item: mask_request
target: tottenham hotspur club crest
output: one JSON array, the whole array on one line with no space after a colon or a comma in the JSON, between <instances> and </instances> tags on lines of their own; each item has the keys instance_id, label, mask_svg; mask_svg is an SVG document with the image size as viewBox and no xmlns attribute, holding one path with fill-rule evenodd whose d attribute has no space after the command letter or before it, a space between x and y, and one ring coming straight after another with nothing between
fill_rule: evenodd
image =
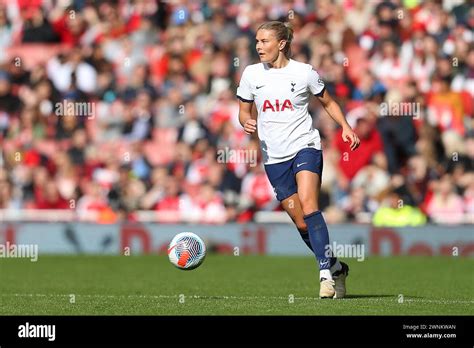
<instances>
[{"instance_id":1,"label":"tottenham hotspur club crest","mask_svg":"<svg viewBox=\"0 0 474 348\"><path fill-rule=\"evenodd\" d=\"M291 82L291 87L292 85L291 92L294 92L295 88L294 90L294 86L297 84L293 82Z\"/></svg>"}]
</instances>

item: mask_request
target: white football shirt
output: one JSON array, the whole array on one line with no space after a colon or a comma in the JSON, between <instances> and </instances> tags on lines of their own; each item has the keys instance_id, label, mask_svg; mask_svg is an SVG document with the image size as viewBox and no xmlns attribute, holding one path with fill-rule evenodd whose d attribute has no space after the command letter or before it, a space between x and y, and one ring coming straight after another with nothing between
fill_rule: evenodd
<instances>
[{"instance_id":1,"label":"white football shirt","mask_svg":"<svg viewBox=\"0 0 474 348\"><path fill-rule=\"evenodd\" d=\"M312 95L321 96L326 86L311 65L295 61L291 59L286 66L278 69L270 68L264 62L247 66L243 72L237 92L237 97L246 102L254 102L258 113L257 122L257 128L263 156L264 164L272 164L286 161L294 157L300 149L311 147L321 150L320 134L312 125L312 118L308 111L308 105Z\"/></svg>"}]
</instances>

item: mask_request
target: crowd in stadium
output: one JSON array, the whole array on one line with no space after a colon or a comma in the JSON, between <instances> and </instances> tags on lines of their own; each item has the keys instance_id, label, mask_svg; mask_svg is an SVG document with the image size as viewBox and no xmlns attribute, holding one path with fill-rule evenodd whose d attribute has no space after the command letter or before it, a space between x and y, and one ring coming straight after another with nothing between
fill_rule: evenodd
<instances>
[{"instance_id":1,"label":"crowd in stadium","mask_svg":"<svg viewBox=\"0 0 474 348\"><path fill-rule=\"evenodd\" d=\"M389 1L362 0L276 1L163 1L14 0L0 2L0 136L0 209L75 209L80 217L90 211L97 211L101 223L136 218L136 211L164 212L160 215L166 222L186 221L212 223L252 221L256 212L281 210L261 164L235 160L219 160L218 153L259 151L258 138L246 136L238 121L238 100L234 95L244 67L258 61L255 48L255 29L266 20L288 21L293 25L292 59L313 64L361 140L361 147L352 153L341 138L340 131L315 97L310 108L325 151L321 207L328 222L372 222L376 225L415 226L430 222L450 224L474 223L474 1L399 0Z\"/></svg>"}]
</instances>

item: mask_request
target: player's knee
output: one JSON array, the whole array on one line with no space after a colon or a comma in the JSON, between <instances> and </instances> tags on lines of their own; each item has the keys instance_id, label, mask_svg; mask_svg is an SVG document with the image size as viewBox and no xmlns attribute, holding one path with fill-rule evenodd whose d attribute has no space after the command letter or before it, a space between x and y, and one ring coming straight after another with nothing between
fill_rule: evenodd
<instances>
[{"instance_id":1,"label":"player's knee","mask_svg":"<svg viewBox=\"0 0 474 348\"><path fill-rule=\"evenodd\" d=\"M319 208L317 202L314 198L304 197L302 198L300 198L301 206L304 214L306 215L318 210L319 210Z\"/></svg>"}]
</instances>

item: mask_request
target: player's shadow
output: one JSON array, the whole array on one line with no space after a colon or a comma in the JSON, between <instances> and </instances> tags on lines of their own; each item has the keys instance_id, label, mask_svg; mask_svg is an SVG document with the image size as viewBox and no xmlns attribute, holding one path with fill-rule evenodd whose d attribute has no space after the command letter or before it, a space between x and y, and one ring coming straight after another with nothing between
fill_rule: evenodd
<instances>
[{"instance_id":1,"label":"player's shadow","mask_svg":"<svg viewBox=\"0 0 474 348\"><path fill-rule=\"evenodd\" d=\"M349 294L344 297L346 299L369 298L389 298L398 299L399 295L397 294L398 295L392 294L394 295L386 294ZM414 296L406 296L406 297L411 299L414 298L420 298L422 297Z\"/></svg>"}]
</instances>

